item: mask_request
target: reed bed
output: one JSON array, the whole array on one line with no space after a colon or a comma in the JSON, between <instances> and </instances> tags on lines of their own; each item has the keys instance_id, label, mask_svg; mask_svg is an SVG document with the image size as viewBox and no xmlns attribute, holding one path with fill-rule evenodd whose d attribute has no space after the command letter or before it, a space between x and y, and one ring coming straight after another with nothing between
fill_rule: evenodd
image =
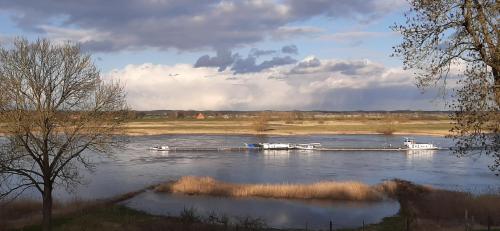
<instances>
[{"instance_id":1,"label":"reed bed","mask_svg":"<svg viewBox=\"0 0 500 231\"><path fill-rule=\"evenodd\" d=\"M463 221L466 212L468 215L469 219L473 218L475 222L485 225L489 224L495 226L500 226L500 195L481 195L477 196L462 192L457 192L441 190L437 190L422 196L416 199L413 204L415 210L419 217L437 220L442 220Z\"/></svg>"},{"instance_id":2,"label":"reed bed","mask_svg":"<svg viewBox=\"0 0 500 231\"><path fill-rule=\"evenodd\" d=\"M155 191L160 192L179 193L191 195L204 195L228 197L256 197L271 198L294 199L321 199L338 200L361 201L377 201L382 200L386 197L383 192L379 191L376 187L357 182L350 181L342 182L325 181L311 184L235 184L218 181L210 177L203 177L185 176L177 181L163 184L156 187Z\"/></svg>"}]
</instances>

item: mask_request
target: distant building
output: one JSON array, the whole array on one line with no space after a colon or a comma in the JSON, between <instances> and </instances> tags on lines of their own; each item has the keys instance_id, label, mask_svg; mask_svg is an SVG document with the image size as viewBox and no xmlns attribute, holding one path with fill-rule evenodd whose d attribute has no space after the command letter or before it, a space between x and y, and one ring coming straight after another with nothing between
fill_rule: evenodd
<instances>
[{"instance_id":1,"label":"distant building","mask_svg":"<svg viewBox=\"0 0 500 231\"><path fill-rule=\"evenodd\" d=\"M207 117L202 113L198 113L195 117L196 119L201 120L205 119Z\"/></svg>"}]
</instances>

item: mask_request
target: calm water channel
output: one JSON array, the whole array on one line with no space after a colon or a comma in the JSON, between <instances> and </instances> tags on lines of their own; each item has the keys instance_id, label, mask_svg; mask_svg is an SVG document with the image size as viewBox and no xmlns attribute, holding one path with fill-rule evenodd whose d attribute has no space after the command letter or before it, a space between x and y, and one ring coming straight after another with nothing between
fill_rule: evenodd
<instances>
[{"instance_id":1,"label":"calm water channel","mask_svg":"<svg viewBox=\"0 0 500 231\"><path fill-rule=\"evenodd\" d=\"M112 158L104 157L96 159L96 170L92 173L86 173L84 177L86 184L78 187L72 194L62 191L55 192L58 199L78 198L82 199L103 198L139 189L148 185L178 178L186 175L211 176L219 180L238 183L304 183L325 180L353 180L375 185L386 179L399 178L440 188L482 193L498 192L500 188L500 178L493 175L487 167L490 162L489 158L458 158L449 151L429 151L408 153L400 151L371 152L367 151L344 151L338 152L316 151L225 152L156 152L147 150L150 146L163 144L173 146L222 146L241 147L243 143L270 142L304 143L319 142L325 147L374 147L401 146L403 136L361 135L295 136L274 136L266 137L244 136L186 135L164 135L156 136L130 137L126 148L116 153ZM214 212L237 216L261 216L270 226L304 228L306 223L311 227L322 227L331 219L340 227L359 226L364 219L368 223L377 222L382 218L396 213L400 206L394 201L374 203L299 201L291 201L267 199L230 199L203 197L177 196L147 192L126 202L127 206L157 214L177 214L185 208L192 207L201 213ZM415 136L418 142L431 142L441 147L448 147L452 144L451 140L439 137Z\"/></svg>"}]
</instances>

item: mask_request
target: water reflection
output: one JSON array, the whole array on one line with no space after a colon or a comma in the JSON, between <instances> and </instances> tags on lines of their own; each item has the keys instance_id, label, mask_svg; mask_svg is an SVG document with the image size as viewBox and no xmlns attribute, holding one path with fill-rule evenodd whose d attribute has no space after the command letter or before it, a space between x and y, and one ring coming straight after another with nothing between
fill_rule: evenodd
<instances>
[{"instance_id":1,"label":"water reflection","mask_svg":"<svg viewBox=\"0 0 500 231\"><path fill-rule=\"evenodd\" d=\"M431 161L436 153L437 153L437 150L407 150L406 153L406 157L409 161L420 160L424 160Z\"/></svg>"},{"instance_id":2,"label":"water reflection","mask_svg":"<svg viewBox=\"0 0 500 231\"><path fill-rule=\"evenodd\" d=\"M234 219L238 217L244 217L261 218L265 220L267 225L276 228L305 228L306 223L312 229L323 229L328 227L330 220L333 220L335 228L343 228L360 227L363 220L367 223L377 223L384 217L393 215L397 213L399 209L398 203L394 201L372 202L343 202L323 201L319 200L313 201L287 200L252 198L226 198L202 196L194 196L163 194L151 192L147 192L124 203L129 207L158 215L172 215L177 216L186 208L194 208L200 214L205 216L211 213L221 214L225 214Z\"/></svg>"},{"instance_id":3,"label":"water reflection","mask_svg":"<svg viewBox=\"0 0 500 231\"><path fill-rule=\"evenodd\" d=\"M386 179L399 178L421 184L425 184L447 189L470 191L481 193L496 192L500 189L500 178L491 173L487 167L491 162L491 158L485 157L475 160L468 158L457 158L448 150L437 150L432 153L422 152L387 152L353 151L349 152L313 151L271 151L263 152L255 151L239 152L152 152L146 149L157 144L175 146L205 146L212 147L223 144L232 147L240 147L245 143L260 143L263 138L254 136L178 135L162 135L160 136L148 136L130 137L130 142L124 150L120 150L113 158L104 157L95 159L96 171L92 173L82 172L84 179L89 183L80 186L75 190L76 194L69 194L57 187L56 196L59 200L77 197L84 199L102 198L137 190L146 186L189 175L210 176L222 181L238 183L309 183L326 180L343 181L359 181L369 184L377 184ZM394 136L362 135L326 135L322 136L266 136L266 142L299 143L321 142L324 147L375 147L390 143L395 145L401 142L402 137ZM445 138L418 136L417 140L427 143L434 143L441 147L449 147L453 141Z\"/></svg>"}]
</instances>

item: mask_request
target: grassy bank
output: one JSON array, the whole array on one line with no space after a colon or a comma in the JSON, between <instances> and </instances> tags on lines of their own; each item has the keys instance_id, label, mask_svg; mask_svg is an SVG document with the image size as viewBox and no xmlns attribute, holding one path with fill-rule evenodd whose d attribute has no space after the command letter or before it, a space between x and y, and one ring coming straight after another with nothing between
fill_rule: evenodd
<instances>
[{"instance_id":1,"label":"grassy bank","mask_svg":"<svg viewBox=\"0 0 500 231\"><path fill-rule=\"evenodd\" d=\"M210 177L200 177L186 176L175 182L161 184L155 188L155 192L181 193L191 195L203 195L233 197L257 197L268 198L291 199L319 199L338 200L361 201L375 201L384 199L384 194L379 191L377 187L373 187L359 182L336 182L328 181L309 184L234 184L217 181Z\"/></svg>"},{"instance_id":2,"label":"grassy bank","mask_svg":"<svg viewBox=\"0 0 500 231\"><path fill-rule=\"evenodd\" d=\"M500 195L473 195L469 193L435 189L427 186L417 185L410 182L399 180L392 180L371 186L357 182L321 182L310 184L236 184L221 182L208 177L184 177L177 181L161 184L154 189L158 192L177 193L192 195L206 195L228 197L256 197L290 199L313 199L336 200L372 201L388 198L398 200L401 206L399 216L404 218L405 226L407 222L413 227L419 227L423 230L439 230L443 227L462 227L465 222L476 225L475 227L500 226Z\"/></svg>"},{"instance_id":3,"label":"grassy bank","mask_svg":"<svg viewBox=\"0 0 500 231\"><path fill-rule=\"evenodd\" d=\"M148 135L171 134L239 134L282 135L334 134L406 134L425 135L444 136L449 134L449 131L452 126L449 120L445 119L413 120L407 120L401 121L388 119L384 120L357 119L347 120L300 120L291 122L282 120L269 120L263 129L261 126L257 128L254 121L250 120L212 120L208 119L206 120L138 120L129 122L126 126L126 133L130 135Z\"/></svg>"},{"instance_id":4,"label":"grassy bank","mask_svg":"<svg viewBox=\"0 0 500 231\"><path fill-rule=\"evenodd\" d=\"M476 196L466 193L435 189L400 180L392 180L373 186L352 184L352 182L335 182L336 184L327 184L321 183L300 185L296 184L268 185L233 184L221 182L208 178L185 177L179 181L148 188L164 192L175 193L204 194L220 196L256 196L286 198L321 198L325 200L348 199L361 200L376 200L386 197L398 200L401 206L399 213L395 216L384 218L380 223L354 229L344 229L343 231L377 230L382 231L396 231L407 230L407 226L412 230L434 230L439 231L464 230L465 225L473 228L469 230L487 230L488 223L492 230L500 230L500 195L482 195ZM193 209L185 209L179 217L173 217L155 216L120 206L115 204L136 195L145 190L140 190L107 200L91 202L72 202L68 204L57 204L55 209L54 230L174 230L276 230L267 227L262 219L246 217L230 221L227 214L199 214ZM6 206L0 206L0 230L5 230L9 227L14 230L40 230L39 221L40 203L35 201L17 201ZM467 219L463 214L467 210ZM328 229L327 223L324 229Z\"/></svg>"},{"instance_id":5,"label":"grassy bank","mask_svg":"<svg viewBox=\"0 0 500 231\"><path fill-rule=\"evenodd\" d=\"M261 135L294 135L327 134L405 134L443 136L448 135L452 125L450 120L445 117L426 117L417 119L413 118L399 117L378 117L374 118L366 117L350 117L346 118L340 117L338 118L304 119L296 120L271 119L257 125L256 119L248 118L222 119L206 119L202 120L190 119L168 120L170 119L134 119L128 122L125 126L125 133L129 135L150 135L173 134L238 134ZM7 132L0 121L0 135Z\"/></svg>"},{"instance_id":6,"label":"grassy bank","mask_svg":"<svg viewBox=\"0 0 500 231\"><path fill-rule=\"evenodd\" d=\"M178 217L172 217L156 216L117 205L104 206L94 207L65 215L56 217L53 221L53 231L80 231L84 230L101 231L120 231L124 230L133 231L161 231L165 230L174 231L271 231L297 231L306 229L282 229L280 230L267 227L263 220L256 218L244 217L230 222L226 216L213 214L203 216L192 210L187 209ZM364 230L393 231L399 231L404 230L404 220L401 216L387 217L380 224L367 225ZM37 231L41 230L41 225L31 225L15 230L24 231ZM342 229L337 231L357 231L362 229ZM328 230L328 224L325 224L324 230Z\"/></svg>"},{"instance_id":7,"label":"grassy bank","mask_svg":"<svg viewBox=\"0 0 500 231\"><path fill-rule=\"evenodd\" d=\"M266 228L260 220L248 218L231 223L226 221L223 217L202 217L188 210L180 217L170 217L156 216L117 205L109 205L105 206L101 206L58 217L53 221L53 231L80 231L84 230L99 231L162 231L166 230L171 231L221 231L238 230L242 231L259 230L274 230ZM33 225L22 228L21 231L36 231L41 230L40 225Z\"/></svg>"}]
</instances>

